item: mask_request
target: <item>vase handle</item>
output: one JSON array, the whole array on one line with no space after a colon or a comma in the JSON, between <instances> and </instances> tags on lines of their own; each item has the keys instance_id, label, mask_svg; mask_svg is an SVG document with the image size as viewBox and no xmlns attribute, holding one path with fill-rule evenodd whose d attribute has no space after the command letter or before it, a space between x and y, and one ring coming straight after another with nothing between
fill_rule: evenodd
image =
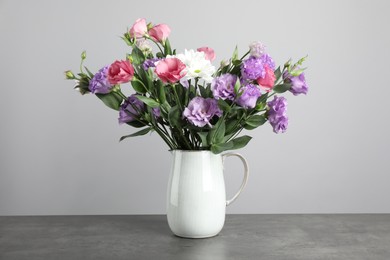
<instances>
[{"instance_id":1,"label":"vase handle","mask_svg":"<svg viewBox=\"0 0 390 260\"><path fill-rule=\"evenodd\" d=\"M236 200L238 196L239 196L246 185L247 181L248 181L249 171L248 164L245 158L241 155L237 153L226 153L222 155L223 163L225 159L225 158L229 157L234 156L238 157L242 162L244 166L244 177L241 185L238 191L231 199L226 201L226 206L230 205L232 202Z\"/></svg>"}]
</instances>

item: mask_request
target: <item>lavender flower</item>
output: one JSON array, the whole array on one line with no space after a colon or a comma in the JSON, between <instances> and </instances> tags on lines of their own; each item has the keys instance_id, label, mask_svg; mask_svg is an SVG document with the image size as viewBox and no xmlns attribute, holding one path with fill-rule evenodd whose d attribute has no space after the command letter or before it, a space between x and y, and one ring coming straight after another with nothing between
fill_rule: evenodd
<instances>
[{"instance_id":1,"label":"lavender flower","mask_svg":"<svg viewBox=\"0 0 390 260\"><path fill-rule=\"evenodd\" d=\"M143 64L142 65L144 70L147 70L152 67L156 67L155 63L161 59L158 58L151 58L153 59L149 59L145 60Z\"/></svg>"},{"instance_id":2,"label":"lavender flower","mask_svg":"<svg viewBox=\"0 0 390 260\"><path fill-rule=\"evenodd\" d=\"M211 127L210 120L215 116L221 117L222 113L218 106L217 100L210 98L195 97L190 101L188 105L183 112L183 117L187 118L188 121L194 125L199 127L203 127L207 124Z\"/></svg>"},{"instance_id":3,"label":"lavender flower","mask_svg":"<svg viewBox=\"0 0 390 260\"><path fill-rule=\"evenodd\" d=\"M308 86L305 79L305 76L303 72L298 76L293 76L289 73L287 71L283 73L283 78L288 81L290 81L292 85L289 91L294 95L304 94L306 95L308 91Z\"/></svg>"},{"instance_id":4,"label":"lavender flower","mask_svg":"<svg viewBox=\"0 0 390 260\"><path fill-rule=\"evenodd\" d=\"M110 92L113 86L113 85L110 84L107 78L108 70L109 66L105 66L96 73L89 83L89 89L92 93L96 94L97 93L106 94Z\"/></svg>"},{"instance_id":5,"label":"lavender flower","mask_svg":"<svg viewBox=\"0 0 390 260\"><path fill-rule=\"evenodd\" d=\"M275 96L273 100L269 102L268 103L269 108L268 115L268 119L275 133L283 133L287 130L288 124L288 118L286 114L287 106L287 100L283 97L277 97Z\"/></svg>"},{"instance_id":6,"label":"lavender flower","mask_svg":"<svg viewBox=\"0 0 390 260\"><path fill-rule=\"evenodd\" d=\"M257 58L253 56L252 56L245 60L244 60L241 66L241 74L244 80L255 80L260 77L264 78L265 74L265 71L263 61L261 58Z\"/></svg>"},{"instance_id":7,"label":"lavender flower","mask_svg":"<svg viewBox=\"0 0 390 260\"><path fill-rule=\"evenodd\" d=\"M152 113L155 118L159 118L161 116L161 112L160 108L156 107L157 108L152 108Z\"/></svg>"},{"instance_id":8,"label":"lavender flower","mask_svg":"<svg viewBox=\"0 0 390 260\"><path fill-rule=\"evenodd\" d=\"M135 94L132 94L121 106L119 112L119 124L121 124L129 122L134 121L136 118L140 113L140 112L144 110L144 103L137 98Z\"/></svg>"},{"instance_id":9,"label":"lavender flower","mask_svg":"<svg viewBox=\"0 0 390 260\"><path fill-rule=\"evenodd\" d=\"M265 51L265 45L258 41L254 41L256 42L252 42L249 46L250 50L250 55L254 57L258 58L263 55L263 54Z\"/></svg>"},{"instance_id":10,"label":"lavender flower","mask_svg":"<svg viewBox=\"0 0 390 260\"><path fill-rule=\"evenodd\" d=\"M213 93L214 98L218 99L220 98L224 100L226 99L230 100L234 100L235 96L234 89L235 84L237 80L237 76L230 74L224 74L220 76L215 78L214 78L211 84L211 86Z\"/></svg>"},{"instance_id":11,"label":"lavender flower","mask_svg":"<svg viewBox=\"0 0 390 260\"><path fill-rule=\"evenodd\" d=\"M259 89L256 85L252 84L249 84L242 87L241 87L240 91L242 91L242 94L235 102L242 107L247 108L254 108L256 105L257 100L261 95L261 93Z\"/></svg>"},{"instance_id":12,"label":"lavender flower","mask_svg":"<svg viewBox=\"0 0 390 260\"><path fill-rule=\"evenodd\" d=\"M274 71L275 69L275 63L271 56L269 56L269 55L265 53L259 58L263 64L263 66L267 65L268 67Z\"/></svg>"}]
</instances>

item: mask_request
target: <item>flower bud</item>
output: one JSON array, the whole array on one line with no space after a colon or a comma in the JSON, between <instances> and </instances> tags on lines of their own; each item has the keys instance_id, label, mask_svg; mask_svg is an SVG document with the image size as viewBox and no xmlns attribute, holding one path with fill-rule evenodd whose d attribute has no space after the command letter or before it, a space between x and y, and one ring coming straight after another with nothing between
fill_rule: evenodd
<instances>
[{"instance_id":1,"label":"flower bud","mask_svg":"<svg viewBox=\"0 0 390 260\"><path fill-rule=\"evenodd\" d=\"M220 62L220 66L223 67L225 67L229 65L230 63L231 62L227 60L223 60Z\"/></svg>"},{"instance_id":2,"label":"flower bud","mask_svg":"<svg viewBox=\"0 0 390 260\"><path fill-rule=\"evenodd\" d=\"M291 65L291 59L290 59L284 64L284 68L289 68Z\"/></svg>"},{"instance_id":3,"label":"flower bud","mask_svg":"<svg viewBox=\"0 0 390 260\"><path fill-rule=\"evenodd\" d=\"M86 51L83 51L81 54L81 59L84 60L86 59Z\"/></svg>"},{"instance_id":4,"label":"flower bud","mask_svg":"<svg viewBox=\"0 0 390 260\"><path fill-rule=\"evenodd\" d=\"M75 76L72 71L68 70L69 71L65 71L66 80L67 79L75 79Z\"/></svg>"}]
</instances>

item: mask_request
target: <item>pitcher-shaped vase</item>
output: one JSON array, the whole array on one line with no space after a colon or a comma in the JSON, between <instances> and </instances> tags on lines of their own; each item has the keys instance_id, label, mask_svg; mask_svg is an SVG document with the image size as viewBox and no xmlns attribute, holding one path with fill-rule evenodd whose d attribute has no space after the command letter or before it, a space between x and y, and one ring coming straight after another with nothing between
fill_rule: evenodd
<instances>
[{"instance_id":1,"label":"pitcher-shaped vase","mask_svg":"<svg viewBox=\"0 0 390 260\"><path fill-rule=\"evenodd\" d=\"M195 151L173 150L173 160L169 180L167 194L167 216L169 227L175 235L188 238L203 238L215 236L222 230L225 220L226 207L234 201L239 196L246 184L248 179L248 166L244 157L236 153L214 154L210 151ZM226 200L225 185L223 171L223 164L225 159L231 156L235 156L242 160L244 167L244 177L241 185L238 191L230 200Z\"/></svg>"}]
</instances>

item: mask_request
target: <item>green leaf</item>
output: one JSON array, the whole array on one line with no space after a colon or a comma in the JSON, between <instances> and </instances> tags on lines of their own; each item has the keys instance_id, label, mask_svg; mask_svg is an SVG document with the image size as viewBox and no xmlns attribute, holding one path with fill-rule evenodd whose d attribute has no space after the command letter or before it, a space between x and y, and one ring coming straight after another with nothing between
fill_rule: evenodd
<instances>
[{"instance_id":1,"label":"green leaf","mask_svg":"<svg viewBox=\"0 0 390 260\"><path fill-rule=\"evenodd\" d=\"M118 94L114 92L111 92L107 94L101 94L97 93L96 96L101 100L102 100L105 105L115 110L119 110L121 104L123 100L123 98Z\"/></svg>"},{"instance_id":2,"label":"green leaf","mask_svg":"<svg viewBox=\"0 0 390 260\"><path fill-rule=\"evenodd\" d=\"M139 93L144 94L147 92L146 86L143 83L143 82L136 78L132 78L134 79L131 82L131 84L134 90Z\"/></svg>"},{"instance_id":3,"label":"green leaf","mask_svg":"<svg viewBox=\"0 0 390 260\"><path fill-rule=\"evenodd\" d=\"M274 92L279 93L283 93L290 89L292 85L290 84L292 83L283 83L285 84L280 84L275 86L273 89Z\"/></svg>"},{"instance_id":4,"label":"green leaf","mask_svg":"<svg viewBox=\"0 0 390 260\"><path fill-rule=\"evenodd\" d=\"M143 53L138 47L134 45L133 48L131 55L132 59L132 63L137 65L141 65L145 60L145 57Z\"/></svg>"},{"instance_id":5,"label":"green leaf","mask_svg":"<svg viewBox=\"0 0 390 260\"><path fill-rule=\"evenodd\" d=\"M226 127L225 134L231 134L234 129L238 126L237 124L239 120L232 118L234 119L227 120L226 123Z\"/></svg>"},{"instance_id":6,"label":"green leaf","mask_svg":"<svg viewBox=\"0 0 390 260\"><path fill-rule=\"evenodd\" d=\"M281 72L280 65L274 72L275 78L275 82L277 82L281 76Z\"/></svg>"},{"instance_id":7,"label":"green leaf","mask_svg":"<svg viewBox=\"0 0 390 260\"><path fill-rule=\"evenodd\" d=\"M238 149L245 147L252 138L252 137L246 135L234 139L229 142L230 143L232 143L232 148L230 148L231 150Z\"/></svg>"},{"instance_id":8,"label":"green leaf","mask_svg":"<svg viewBox=\"0 0 390 260\"><path fill-rule=\"evenodd\" d=\"M202 141L202 145L203 147L207 147L209 144L207 140L207 138L208 132L199 132L197 133L199 137L200 137Z\"/></svg>"},{"instance_id":9,"label":"green leaf","mask_svg":"<svg viewBox=\"0 0 390 260\"><path fill-rule=\"evenodd\" d=\"M148 124L145 122L146 123L142 122L136 120L134 121L129 122L125 123L133 127L138 128L144 127Z\"/></svg>"},{"instance_id":10,"label":"green leaf","mask_svg":"<svg viewBox=\"0 0 390 260\"><path fill-rule=\"evenodd\" d=\"M161 105L158 102L151 98L139 95L136 95L136 96L139 100L143 102L147 105L153 108L159 107Z\"/></svg>"},{"instance_id":11,"label":"green leaf","mask_svg":"<svg viewBox=\"0 0 390 260\"><path fill-rule=\"evenodd\" d=\"M266 102L268 98L269 93L268 92L264 94L263 94L258 98L257 103L257 104Z\"/></svg>"},{"instance_id":12,"label":"green leaf","mask_svg":"<svg viewBox=\"0 0 390 260\"><path fill-rule=\"evenodd\" d=\"M168 55L172 55L172 52L169 40L167 39L166 39L164 44L164 48L165 56Z\"/></svg>"},{"instance_id":13,"label":"green leaf","mask_svg":"<svg viewBox=\"0 0 390 260\"><path fill-rule=\"evenodd\" d=\"M264 115L254 115L250 117L245 121L244 129L251 130L256 128L262 125L267 121Z\"/></svg>"},{"instance_id":14,"label":"green leaf","mask_svg":"<svg viewBox=\"0 0 390 260\"><path fill-rule=\"evenodd\" d=\"M215 144L221 143L225 135L226 127L224 119L221 117L211 130L209 131L208 138L208 143Z\"/></svg>"},{"instance_id":15,"label":"green leaf","mask_svg":"<svg viewBox=\"0 0 390 260\"><path fill-rule=\"evenodd\" d=\"M145 128L139 131L129 135L122 136L119 141L121 141L125 139L130 137L141 136L146 134L150 132L153 129L150 127L146 127L148 128Z\"/></svg>"},{"instance_id":16,"label":"green leaf","mask_svg":"<svg viewBox=\"0 0 390 260\"><path fill-rule=\"evenodd\" d=\"M161 81L159 79L157 82L156 80L155 86L157 90L158 96L160 103L165 103L166 101L165 87Z\"/></svg>"},{"instance_id":17,"label":"green leaf","mask_svg":"<svg viewBox=\"0 0 390 260\"><path fill-rule=\"evenodd\" d=\"M224 100L220 98L218 100L218 105L220 109L226 112L229 112L231 110L231 106Z\"/></svg>"},{"instance_id":18,"label":"green leaf","mask_svg":"<svg viewBox=\"0 0 390 260\"><path fill-rule=\"evenodd\" d=\"M238 48L236 44L236 46L232 56L232 61L238 60Z\"/></svg>"},{"instance_id":19,"label":"green leaf","mask_svg":"<svg viewBox=\"0 0 390 260\"><path fill-rule=\"evenodd\" d=\"M212 153L217 154L218 154L224 151L232 149L234 145L233 142L227 142L229 143L213 144L211 147L211 149Z\"/></svg>"},{"instance_id":20,"label":"green leaf","mask_svg":"<svg viewBox=\"0 0 390 260\"><path fill-rule=\"evenodd\" d=\"M173 106L169 112L168 117L168 119L172 127L181 128L181 112L178 105L174 106Z\"/></svg>"},{"instance_id":21,"label":"green leaf","mask_svg":"<svg viewBox=\"0 0 390 260\"><path fill-rule=\"evenodd\" d=\"M90 78L93 78L94 76L94 75L85 65L84 67L86 70Z\"/></svg>"}]
</instances>

